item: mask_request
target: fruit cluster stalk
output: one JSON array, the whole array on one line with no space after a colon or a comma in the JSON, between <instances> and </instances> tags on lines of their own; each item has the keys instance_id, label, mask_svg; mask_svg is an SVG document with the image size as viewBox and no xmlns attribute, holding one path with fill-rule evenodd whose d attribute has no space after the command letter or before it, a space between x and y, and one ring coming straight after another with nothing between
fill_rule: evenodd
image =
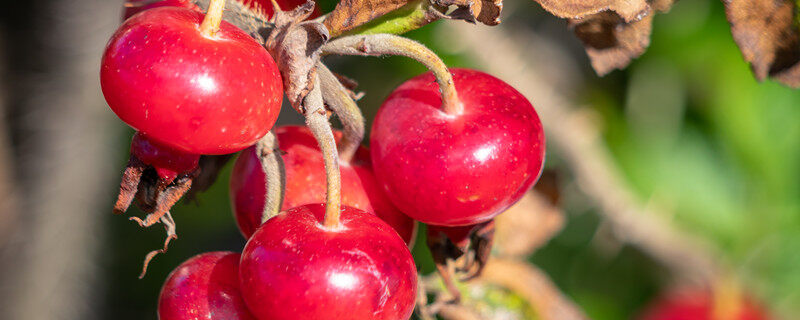
<instances>
[{"instance_id":1,"label":"fruit cluster stalk","mask_svg":"<svg viewBox=\"0 0 800 320\"><path fill-rule=\"evenodd\" d=\"M306 123L319 144L320 149L323 155L327 181L326 208L323 225L328 228L335 229L340 226L339 218L341 203L341 177L335 140L332 129L325 110L319 78L317 78L313 88L304 99L305 115Z\"/></svg>"},{"instance_id":2,"label":"fruit cluster stalk","mask_svg":"<svg viewBox=\"0 0 800 320\"><path fill-rule=\"evenodd\" d=\"M371 35L355 35L334 39L323 46L323 54L356 55L367 56L399 55L414 59L426 66L434 75L440 88L442 99L442 111L453 116L459 114L464 110L455 88L452 75L442 60L432 51L421 43L399 36L391 34L373 34Z\"/></svg>"}]
</instances>

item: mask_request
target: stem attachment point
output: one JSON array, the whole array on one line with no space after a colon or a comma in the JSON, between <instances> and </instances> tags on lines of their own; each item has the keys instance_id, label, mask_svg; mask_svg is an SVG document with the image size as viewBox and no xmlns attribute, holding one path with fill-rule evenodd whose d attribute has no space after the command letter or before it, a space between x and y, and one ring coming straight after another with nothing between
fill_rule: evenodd
<instances>
[{"instance_id":1,"label":"stem attachment point","mask_svg":"<svg viewBox=\"0 0 800 320\"><path fill-rule=\"evenodd\" d=\"M214 37L219 30L222 19L223 14L225 5L227 0L211 0L210 4L205 17L202 22L200 26L200 31L204 36L209 37Z\"/></svg>"},{"instance_id":2,"label":"stem attachment point","mask_svg":"<svg viewBox=\"0 0 800 320\"><path fill-rule=\"evenodd\" d=\"M432 51L421 43L399 36L391 34L374 34L370 35L357 35L338 38L329 42L322 47L323 54L370 56L399 55L414 59L426 66L434 75L439 85L442 99L442 111L450 115L456 115L463 112L463 106L459 98L454 84L452 75L442 60Z\"/></svg>"},{"instance_id":3,"label":"stem attachment point","mask_svg":"<svg viewBox=\"0 0 800 320\"><path fill-rule=\"evenodd\" d=\"M326 209L323 224L326 228L333 229L337 229L340 227L341 195L341 178L336 145L332 129L325 110L322 96L322 92L319 78L315 77L313 88L304 99L304 114L307 125L319 144L324 160L327 182Z\"/></svg>"}]
</instances>

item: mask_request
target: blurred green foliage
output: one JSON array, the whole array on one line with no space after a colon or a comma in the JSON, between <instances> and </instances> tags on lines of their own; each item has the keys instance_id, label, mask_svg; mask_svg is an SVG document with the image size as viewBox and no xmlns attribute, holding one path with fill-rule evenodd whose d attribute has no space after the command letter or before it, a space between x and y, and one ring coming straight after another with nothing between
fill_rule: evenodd
<instances>
[{"instance_id":1,"label":"blurred green foliage","mask_svg":"<svg viewBox=\"0 0 800 320\"><path fill-rule=\"evenodd\" d=\"M732 40L721 2L710 0L680 1L669 13L656 16L650 49L626 70L599 79L584 65L587 80L580 99L598 113L606 143L642 200L668 210L677 225L712 242L725 254L720 259L733 266L754 294L780 311L797 311L800 300L800 93L771 82L757 83ZM173 242L168 253L156 257L146 278L137 280L143 256L150 250L160 247L164 234L159 224L145 231L124 217L111 217L102 275L108 285L103 318L124 319L154 319L159 288L170 270L193 255L214 250L241 250L244 244L232 218L226 187L231 163L215 185L198 199L199 205L183 202L172 211L178 226L179 239ZM624 319L632 317L669 282L663 269L635 248L624 246L613 251L599 246L596 239L602 224L599 215L591 208L565 203L570 215L566 229L530 259L539 266L594 319ZM385 96L402 81L424 71L423 67L404 58L330 58L331 68L360 82L360 89L368 94L359 102L369 120ZM433 270L428 253L424 246L423 229L413 253L424 272ZM431 26L408 34L443 53ZM124 166L130 131L120 134L120 169ZM443 55L450 66L474 66L460 56ZM529 7L516 4L537 19L547 19L531 0ZM549 167L568 173L558 159L548 159ZM499 300L517 301L499 294L489 304ZM290 118L291 108L284 108L281 118ZM333 1L323 1L323 9L331 9ZM132 210L128 214L142 214L139 210Z\"/></svg>"}]
</instances>

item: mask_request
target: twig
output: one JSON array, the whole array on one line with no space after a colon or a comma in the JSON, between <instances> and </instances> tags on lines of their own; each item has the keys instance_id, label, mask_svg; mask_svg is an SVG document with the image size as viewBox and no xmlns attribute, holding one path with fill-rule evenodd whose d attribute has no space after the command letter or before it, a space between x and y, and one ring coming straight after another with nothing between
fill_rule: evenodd
<instances>
[{"instance_id":1,"label":"twig","mask_svg":"<svg viewBox=\"0 0 800 320\"><path fill-rule=\"evenodd\" d=\"M279 214L283 203L285 188L285 171L282 157L280 152L277 138L272 130L270 131L256 143L256 154L259 159L266 178L265 180L266 186L265 204L261 222L264 223L269 219Z\"/></svg>"},{"instance_id":2,"label":"twig","mask_svg":"<svg viewBox=\"0 0 800 320\"><path fill-rule=\"evenodd\" d=\"M349 162L357 151L364 137L365 127L363 116L355 101L349 96L348 91L337 78L322 62L317 64L317 74L320 80L323 99L328 106L337 116L341 121L344 127L342 139L339 144L339 153L340 159L344 162Z\"/></svg>"},{"instance_id":3,"label":"twig","mask_svg":"<svg viewBox=\"0 0 800 320\"><path fill-rule=\"evenodd\" d=\"M447 24L448 38L459 39L469 56L484 66L486 70L511 83L532 101L543 120L549 139L575 175L578 184L585 194L599 206L604 217L613 227L614 232L620 239L638 247L679 275L695 281L708 282L719 267L712 260L712 251L701 241L674 228L669 221L664 220L665 215L643 206L638 202L613 163L611 156L600 140L597 128L587 121L582 120L571 101L561 94L570 88L552 86L552 81L547 80L552 74L544 74L543 70L569 70L569 65L563 63L565 54L534 58L521 44L528 43L535 37L529 32L513 31L502 26L489 30L485 28L475 28L461 24ZM545 44L540 42L538 46L552 50L559 45L552 43ZM497 52L503 52L502 60L497 58Z\"/></svg>"},{"instance_id":4,"label":"twig","mask_svg":"<svg viewBox=\"0 0 800 320\"><path fill-rule=\"evenodd\" d=\"M323 225L329 228L338 228L340 225L339 219L341 202L341 177L335 141L330 123L323 103L319 79L315 76L314 86L304 99L304 106L306 122L307 125L318 142L324 158L324 162L326 173L327 186L326 199L326 209Z\"/></svg>"},{"instance_id":5,"label":"twig","mask_svg":"<svg viewBox=\"0 0 800 320\"><path fill-rule=\"evenodd\" d=\"M411 58L425 65L434 75L440 88L442 100L442 109L445 113L453 115L461 113L463 108L454 85L452 75L442 60L432 51L420 43L400 36L389 34L373 34L371 35L355 35L335 39L322 46L323 54L331 54L365 56L399 55Z\"/></svg>"}]
</instances>

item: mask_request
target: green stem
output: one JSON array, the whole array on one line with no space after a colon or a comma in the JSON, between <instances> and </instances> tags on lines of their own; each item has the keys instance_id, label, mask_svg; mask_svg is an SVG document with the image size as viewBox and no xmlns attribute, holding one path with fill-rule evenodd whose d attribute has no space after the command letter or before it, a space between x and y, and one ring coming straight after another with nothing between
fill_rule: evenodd
<instances>
[{"instance_id":1,"label":"green stem","mask_svg":"<svg viewBox=\"0 0 800 320\"><path fill-rule=\"evenodd\" d=\"M459 99L453 80L452 75L442 60L432 51L420 43L400 36L389 34L375 34L371 35L356 35L334 39L322 47L323 54L330 54L366 56L400 55L414 59L423 64L433 73L439 86L442 100L442 111L450 115L460 114L463 110L463 105Z\"/></svg>"},{"instance_id":2,"label":"green stem","mask_svg":"<svg viewBox=\"0 0 800 320\"><path fill-rule=\"evenodd\" d=\"M213 37L219 30L226 1L227 0L211 0L210 4L205 17L200 26L200 32L204 35L208 37Z\"/></svg>"},{"instance_id":3,"label":"green stem","mask_svg":"<svg viewBox=\"0 0 800 320\"><path fill-rule=\"evenodd\" d=\"M363 139L365 131L365 127L363 115L355 102L350 96L347 90L336 77L322 62L317 64L317 74L320 80L322 93L324 101L337 116L343 124L343 133L342 138L339 143L339 157L342 162L349 163L358 149Z\"/></svg>"},{"instance_id":4,"label":"green stem","mask_svg":"<svg viewBox=\"0 0 800 320\"><path fill-rule=\"evenodd\" d=\"M263 223L280 213L280 209L283 201L285 188L285 171L280 151L278 147L278 141L273 131L270 131L256 143L256 152L265 175L265 187L266 191L264 208L261 222Z\"/></svg>"},{"instance_id":5,"label":"green stem","mask_svg":"<svg viewBox=\"0 0 800 320\"><path fill-rule=\"evenodd\" d=\"M314 87L304 99L305 115L306 123L318 143L323 156L327 182L326 205L325 215L323 225L328 228L332 229L336 229L340 227L340 223L339 219L341 204L341 178L336 145L332 129L328 120L327 113L325 109L318 76L315 80Z\"/></svg>"},{"instance_id":6,"label":"green stem","mask_svg":"<svg viewBox=\"0 0 800 320\"><path fill-rule=\"evenodd\" d=\"M362 26L346 32L341 36L354 35L379 34L379 33L394 34L401 34L418 29L438 19L439 18L430 12L437 9L432 7L428 1L420 0L410 2L401 8L391 12Z\"/></svg>"}]
</instances>

